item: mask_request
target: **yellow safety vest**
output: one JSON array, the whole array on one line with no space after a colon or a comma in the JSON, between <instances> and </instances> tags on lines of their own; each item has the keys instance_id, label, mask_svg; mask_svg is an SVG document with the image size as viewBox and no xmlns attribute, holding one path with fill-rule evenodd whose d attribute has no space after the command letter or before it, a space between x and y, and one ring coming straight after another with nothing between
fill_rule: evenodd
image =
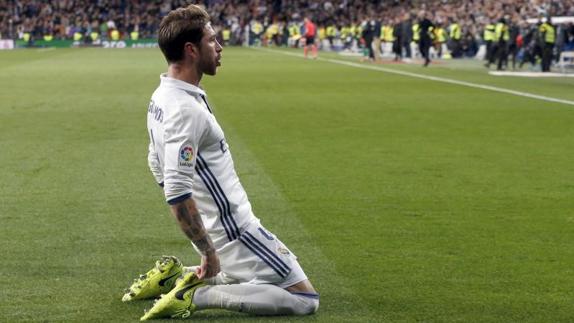
<instances>
[{"instance_id":1,"label":"yellow safety vest","mask_svg":"<svg viewBox=\"0 0 574 323\"><path fill-rule=\"evenodd\" d=\"M53 40L53 35L44 35L43 37L44 41L49 42Z\"/></svg>"},{"instance_id":2,"label":"yellow safety vest","mask_svg":"<svg viewBox=\"0 0 574 323\"><path fill-rule=\"evenodd\" d=\"M318 35L320 40L325 39L326 37L326 30L323 26L322 28L319 28Z\"/></svg>"},{"instance_id":3,"label":"yellow safety vest","mask_svg":"<svg viewBox=\"0 0 574 323\"><path fill-rule=\"evenodd\" d=\"M384 40L387 42L393 42L394 40L394 35L393 37L394 30L393 26L387 25L384 32Z\"/></svg>"},{"instance_id":4,"label":"yellow safety vest","mask_svg":"<svg viewBox=\"0 0 574 323\"><path fill-rule=\"evenodd\" d=\"M278 26L279 25L273 24L267 28L266 33L267 37L270 38L277 34L278 34L279 29Z\"/></svg>"},{"instance_id":5,"label":"yellow safety vest","mask_svg":"<svg viewBox=\"0 0 574 323\"><path fill-rule=\"evenodd\" d=\"M417 23L412 25L413 39L413 41L419 41L420 37L419 24Z\"/></svg>"},{"instance_id":6,"label":"yellow safety vest","mask_svg":"<svg viewBox=\"0 0 574 323\"><path fill-rule=\"evenodd\" d=\"M351 31L350 27L346 26L347 27L343 27L341 31L341 37L344 39L348 37L351 33Z\"/></svg>"},{"instance_id":7,"label":"yellow safety vest","mask_svg":"<svg viewBox=\"0 0 574 323\"><path fill-rule=\"evenodd\" d=\"M460 40L461 38L461 29L458 23L454 23L450 25L450 38L454 40Z\"/></svg>"},{"instance_id":8,"label":"yellow safety vest","mask_svg":"<svg viewBox=\"0 0 574 323\"><path fill-rule=\"evenodd\" d=\"M96 41L99 37L99 34L96 32L91 32L90 35L90 37L92 41Z\"/></svg>"},{"instance_id":9,"label":"yellow safety vest","mask_svg":"<svg viewBox=\"0 0 574 323\"><path fill-rule=\"evenodd\" d=\"M489 24L487 25L486 25L484 30L483 37L484 41L493 41L495 37L495 27L493 24Z\"/></svg>"},{"instance_id":10,"label":"yellow safety vest","mask_svg":"<svg viewBox=\"0 0 574 323\"><path fill-rule=\"evenodd\" d=\"M73 35L73 40L76 41L80 41L82 38L82 34L78 32L75 32Z\"/></svg>"},{"instance_id":11,"label":"yellow safety vest","mask_svg":"<svg viewBox=\"0 0 574 323\"><path fill-rule=\"evenodd\" d=\"M543 39L545 43L549 43L554 44L555 42L556 35L554 26L545 22L539 28L540 33L543 34L544 39Z\"/></svg>"},{"instance_id":12,"label":"yellow safety vest","mask_svg":"<svg viewBox=\"0 0 574 323\"><path fill-rule=\"evenodd\" d=\"M228 29L224 29L222 32L222 36L224 41L228 41L230 39L231 31Z\"/></svg>"},{"instance_id":13,"label":"yellow safety vest","mask_svg":"<svg viewBox=\"0 0 574 323\"><path fill-rule=\"evenodd\" d=\"M436 32L438 42L442 43L446 42L446 33L444 29L445 28L440 27L436 29L435 34Z\"/></svg>"},{"instance_id":14,"label":"yellow safety vest","mask_svg":"<svg viewBox=\"0 0 574 323\"><path fill-rule=\"evenodd\" d=\"M289 28L289 32L291 37L298 37L300 35L300 31L298 26L294 25L291 25Z\"/></svg>"},{"instance_id":15,"label":"yellow safety vest","mask_svg":"<svg viewBox=\"0 0 574 323\"><path fill-rule=\"evenodd\" d=\"M118 41L120 37L120 35L119 31L114 29L114 30L111 31L110 35L112 40L114 41Z\"/></svg>"},{"instance_id":16,"label":"yellow safety vest","mask_svg":"<svg viewBox=\"0 0 574 323\"><path fill-rule=\"evenodd\" d=\"M31 34L29 33L24 33L22 38L25 42L29 42L30 38L31 38Z\"/></svg>"},{"instance_id":17,"label":"yellow safety vest","mask_svg":"<svg viewBox=\"0 0 574 323\"><path fill-rule=\"evenodd\" d=\"M258 34L262 32L263 28L262 24L261 24L257 22L253 24L252 31L256 34Z\"/></svg>"},{"instance_id":18,"label":"yellow safety vest","mask_svg":"<svg viewBox=\"0 0 574 323\"><path fill-rule=\"evenodd\" d=\"M326 34L328 37L332 37L336 36L336 27L331 25L326 28Z\"/></svg>"},{"instance_id":19,"label":"yellow safety vest","mask_svg":"<svg viewBox=\"0 0 574 323\"><path fill-rule=\"evenodd\" d=\"M497 23L496 27L495 28L495 37L496 37L495 41L504 40L504 41L508 41L510 37L509 35L509 31L507 25L502 23Z\"/></svg>"},{"instance_id":20,"label":"yellow safety vest","mask_svg":"<svg viewBox=\"0 0 574 323\"><path fill-rule=\"evenodd\" d=\"M350 33L353 37L357 37L356 36L360 35L359 27L355 26L356 25L351 25L350 29Z\"/></svg>"},{"instance_id":21,"label":"yellow safety vest","mask_svg":"<svg viewBox=\"0 0 574 323\"><path fill-rule=\"evenodd\" d=\"M135 31L132 31L130 34L130 38L133 40L138 40L139 38L139 32Z\"/></svg>"}]
</instances>

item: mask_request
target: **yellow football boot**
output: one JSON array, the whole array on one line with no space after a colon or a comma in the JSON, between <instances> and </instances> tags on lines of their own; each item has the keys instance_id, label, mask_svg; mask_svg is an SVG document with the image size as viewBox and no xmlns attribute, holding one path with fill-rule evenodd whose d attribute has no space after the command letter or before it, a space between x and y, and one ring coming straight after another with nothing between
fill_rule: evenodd
<instances>
[{"instance_id":1,"label":"yellow football boot","mask_svg":"<svg viewBox=\"0 0 574 323\"><path fill-rule=\"evenodd\" d=\"M139 276L127 290L122 299L122 301L126 302L134 300L153 298L169 292L175 285L176 281L182 274L182 269L183 267L180 261L174 256L164 256L159 260L158 260L153 268L145 274Z\"/></svg>"},{"instance_id":2,"label":"yellow football boot","mask_svg":"<svg viewBox=\"0 0 574 323\"><path fill-rule=\"evenodd\" d=\"M207 285L204 281L198 279L194 272L190 272L184 276L168 294L162 295L160 299L156 300L152 308L141 317L141 321L160 318L187 318L195 311L196 307L192 302L194 294L197 288Z\"/></svg>"}]
</instances>

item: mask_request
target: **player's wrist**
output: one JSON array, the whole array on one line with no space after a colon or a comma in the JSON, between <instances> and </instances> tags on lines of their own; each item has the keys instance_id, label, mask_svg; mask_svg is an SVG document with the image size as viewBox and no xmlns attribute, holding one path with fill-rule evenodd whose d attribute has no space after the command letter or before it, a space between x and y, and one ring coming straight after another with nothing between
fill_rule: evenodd
<instances>
[{"instance_id":1,"label":"player's wrist","mask_svg":"<svg viewBox=\"0 0 574 323\"><path fill-rule=\"evenodd\" d=\"M195 246L202 256L210 256L215 254L215 249L212 242L210 238L207 235L202 238L196 240L192 240L192 242Z\"/></svg>"}]
</instances>

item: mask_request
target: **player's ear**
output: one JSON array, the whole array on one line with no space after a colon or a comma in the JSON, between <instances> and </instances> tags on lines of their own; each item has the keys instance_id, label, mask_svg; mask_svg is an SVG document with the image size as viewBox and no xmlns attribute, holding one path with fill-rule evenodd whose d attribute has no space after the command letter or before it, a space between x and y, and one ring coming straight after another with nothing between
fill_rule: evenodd
<instances>
[{"instance_id":1,"label":"player's ear","mask_svg":"<svg viewBox=\"0 0 574 323\"><path fill-rule=\"evenodd\" d=\"M191 42L186 42L184 45L184 55L186 56L190 56L195 59L196 58L199 56L199 49L197 45Z\"/></svg>"}]
</instances>

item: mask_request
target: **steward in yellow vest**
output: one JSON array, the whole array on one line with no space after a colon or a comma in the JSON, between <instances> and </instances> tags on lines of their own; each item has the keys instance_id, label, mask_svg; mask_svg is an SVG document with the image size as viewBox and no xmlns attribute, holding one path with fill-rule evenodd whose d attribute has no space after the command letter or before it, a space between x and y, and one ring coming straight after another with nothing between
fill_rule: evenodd
<instances>
[{"instance_id":1,"label":"steward in yellow vest","mask_svg":"<svg viewBox=\"0 0 574 323\"><path fill-rule=\"evenodd\" d=\"M289 36L292 38L298 38L296 37L300 36L300 32L299 28L295 24L291 24L288 29L289 29Z\"/></svg>"},{"instance_id":2,"label":"steward in yellow vest","mask_svg":"<svg viewBox=\"0 0 574 323\"><path fill-rule=\"evenodd\" d=\"M495 40L494 40L497 45L497 55L498 61L497 70L503 70L507 64L508 58L508 41L510 37L509 34L509 29L505 19L501 18L495 27Z\"/></svg>"},{"instance_id":3,"label":"steward in yellow vest","mask_svg":"<svg viewBox=\"0 0 574 323\"><path fill-rule=\"evenodd\" d=\"M394 31L394 29L392 25L386 25L384 26L383 27L383 33L382 33L384 41L387 42L392 43L394 40L394 35L393 37Z\"/></svg>"},{"instance_id":4,"label":"steward in yellow vest","mask_svg":"<svg viewBox=\"0 0 574 323\"><path fill-rule=\"evenodd\" d=\"M265 45L270 45L271 43L272 42L276 44L277 45L278 43L276 37L279 33L279 27L275 22L267 27L266 32L265 30L266 41Z\"/></svg>"},{"instance_id":5,"label":"steward in yellow vest","mask_svg":"<svg viewBox=\"0 0 574 323\"><path fill-rule=\"evenodd\" d=\"M343 26L341 30L341 38L343 42L344 46L344 49L351 49L353 37L351 27L350 25L345 25L347 26Z\"/></svg>"},{"instance_id":6,"label":"steward in yellow vest","mask_svg":"<svg viewBox=\"0 0 574 323\"><path fill-rule=\"evenodd\" d=\"M114 29L110 32L110 33L111 40L114 41L118 41L120 38L120 32L118 30Z\"/></svg>"},{"instance_id":7,"label":"steward in yellow vest","mask_svg":"<svg viewBox=\"0 0 574 323\"><path fill-rule=\"evenodd\" d=\"M418 44L419 40L420 40L420 36L419 23L416 23L412 25L412 31L413 35L412 40L416 43Z\"/></svg>"},{"instance_id":8,"label":"steward in yellow vest","mask_svg":"<svg viewBox=\"0 0 574 323\"><path fill-rule=\"evenodd\" d=\"M454 40L461 40L461 38L462 38L460 25L457 23L452 23L450 26L450 38Z\"/></svg>"},{"instance_id":9,"label":"steward in yellow vest","mask_svg":"<svg viewBox=\"0 0 574 323\"><path fill-rule=\"evenodd\" d=\"M462 47L461 45L462 33L460 25L451 18L450 21L449 31L450 43L450 47L452 55L453 58L457 58L462 56Z\"/></svg>"},{"instance_id":10,"label":"steward in yellow vest","mask_svg":"<svg viewBox=\"0 0 574 323\"><path fill-rule=\"evenodd\" d=\"M486 52L485 59L489 62L491 62L493 54L493 42L495 38L495 25L491 23L488 23L484 28L483 35L483 39L485 43L486 47Z\"/></svg>"},{"instance_id":11,"label":"steward in yellow vest","mask_svg":"<svg viewBox=\"0 0 574 323\"><path fill-rule=\"evenodd\" d=\"M483 34L483 39L485 42L492 41L494 40L495 36L495 25L491 23L490 23L485 26Z\"/></svg>"},{"instance_id":12,"label":"steward in yellow vest","mask_svg":"<svg viewBox=\"0 0 574 323\"><path fill-rule=\"evenodd\" d=\"M230 41L231 35L231 30L227 27L225 27L222 32L222 37L224 45L228 45Z\"/></svg>"},{"instance_id":13,"label":"steward in yellow vest","mask_svg":"<svg viewBox=\"0 0 574 323\"><path fill-rule=\"evenodd\" d=\"M447 39L447 35L445 29L440 26L435 30L436 38L437 42L440 43L445 43Z\"/></svg>"},{"instance_id":14,"label":"steward in yellow vest","mask_svg":"<svg viewBox=\"0 0 574 323\"><path fill-rule=\"evenodd\" d=\"M442 23L434 29L435 37L435 48L437 52L438 57L442 58L443 57L443 53L442 48L443 50L443 44L445 44L447 39L447 35L446 30L442 27Z\"/></svg>"},{"instance_id":15,"label":"steward in yellow vest","mask_svg":"<svg viewBox=\"0 0 574 323\"><path fill-rule=\"evenodd\" d=\"M341 38L345 39L351 35L351 30L350 26L343 26L341 30Z\"/></svg>"},{"instance_id":16,"label":"steward in yellow vest","mask_svg":"<svg viewBox=\"0 0 574 323\"><path fill-rule=\"evenodd\" d=\"M260 22L256 21L255 21L251 23L250 31L250 35L249 44L251 45L255 45L260 46L261 36L263 32L263 26Z\"/></svg>"},{"instance_id":17,"label":"steward in yellow vest","mask_svg":"<svg viewBox=\"0 0 574 323\"><path fill-rule=\"evenodd\" d=\"M509 39L509 31L508 27L503 19L497 23L497 24L495 28L495 41L499 42L500 43L502 41L507 42Z\"/></svg>"},{"instance_id":18,"label":"steward in yellow vest","mask_svg":"<svg viewBox=\"0 0 574 323\"><path fill-rule=\"evenodd\" d=\"M550 44L554 44L556 39L556 32L555 28L551 23L550 21L546 21L548 22L544 22L539 28L539 31L541 35L542 39L543 42L546 43Z\"/></svg>"},{"instance_id":19,"label":"steward in yellow vest","mask_svg":"<svg viewBox=\"0 0 574 323\"><path fill-rule=\"evenodd\" d=\"M435 38L436 40L436 35L435 31L434 26L430 26L428 32L429 37L434 44Z\"/></svg>"},{"instance_id":20,"label":"steward in yellow vest","mask_svg":"<svg viewBox=\"0 0 574 323\"><path fill-rule=\"evenodd\" d=\"M556 30L551 21L551 16L547 17L547 21L542 24L539 28L539 32L541 37L543 49L542 58L542 72L549 72L551 65L553 53L553 49L556 39Z\"/></svg>"},{"instance_id":21,"label":"steward in yellow vest","mask_svg":"<svg viewBox=\"0 0 574 323\"><path fill-rule=\"evenodd\" d=\"M318 33L319 41L322 42L325 38L326 40L326 28L323 26L322 26L318 29Z\"/></svg>"},{"instance_id":22,"label":"steward in yellow vest","mask_svg":"<svg viewBox=\"0 0 574 323\"><path fill-rule=\"evenodd\" d=\"M263 25L260 23L256 21L253 25L252 29L255 34L259 34L262 33L263 29Z\"/></svg>"},{"instance_id":23,"label":"steward in yellow vest","mask_svg":"<svg viewBox=\"0 0 574 323\"><path fill-rule=\"evenodd\" d=\"M334 40L336 36L336 26L334 25L328 25L326 28L326 36L329 42L329 44L332 51L334 48Z\"/></svg>"},{"instance_id":24,"label":"steward in yellow vest","mask_svg":"<svg viewBox=\"0 0 574 323\"><path fill-rule=\"evenodd\" d=\"M92 43L93 43L97 41L99 37L99 33L95 31L93 31L90 33L90 37L92 41Z\"/></svg>"},{"instance_id":25,"label":"steward in yellow vest","mask_svg":"<svg viewBox=\"0 0 574 323\"><path fill-rule=\"evenodd\" d=\"M336 26L334 25L330 25L326 27L326 34L327 38L332 37L333 39L336 35Z\"/></svg>"},{"instance_id":26,"label":"steward in yellow vest","mask_svg":"<svg viewBox=\"0 0 574 323\"><path fill-rule=\"evenodd\" d=\"M360 39L362 33L362 29L360 25L354 24L353 23L350 28L353 39L357 39L356 40Z\"/></svg>"},{"instance_id":27,"label":"steward in yellow vest","mask_svg":"<svg viewBox=\"0 0 574 323\"><path fill-rule=\"evenodd\" d=\"M289 38L293 47L298 48L299 41L301 37L300 30L299 26L297 24L293 23L289 26L288 31L289 29Z\"/></svg>"}]
</instances>

